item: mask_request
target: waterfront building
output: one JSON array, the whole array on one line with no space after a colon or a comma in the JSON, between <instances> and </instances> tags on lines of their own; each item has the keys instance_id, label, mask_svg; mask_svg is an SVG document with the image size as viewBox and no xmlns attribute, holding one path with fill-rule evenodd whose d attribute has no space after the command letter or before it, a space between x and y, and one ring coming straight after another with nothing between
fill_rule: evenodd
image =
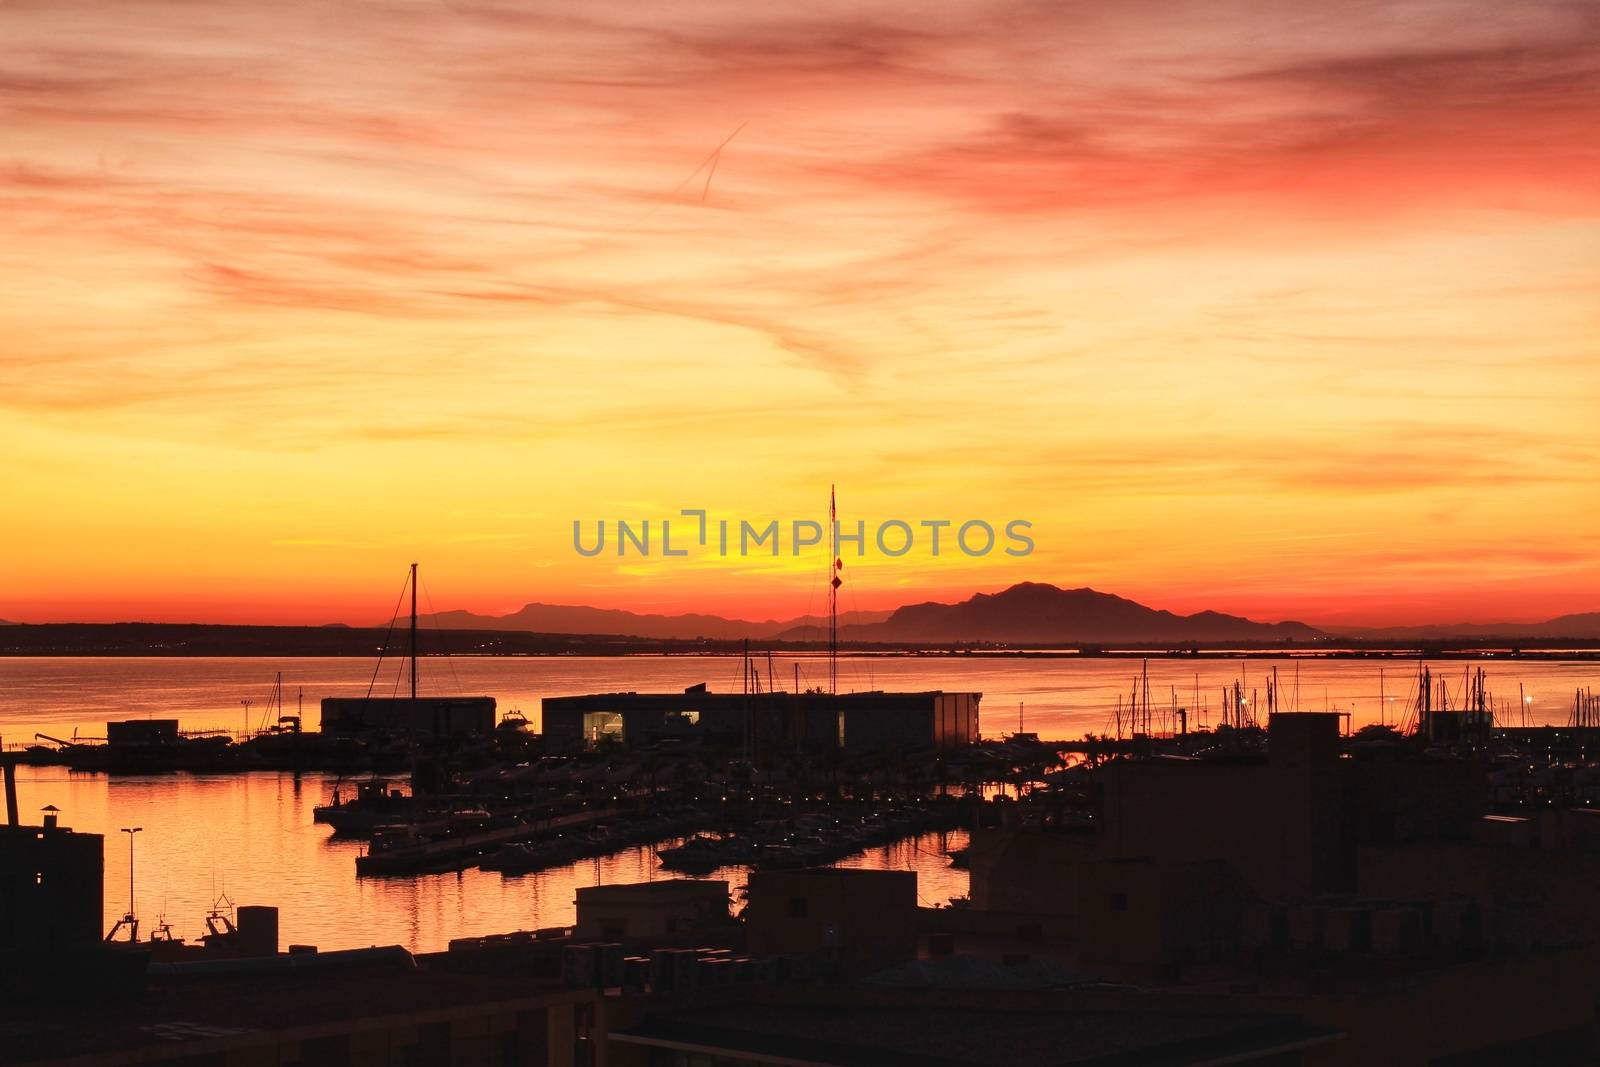
<instances>
[{"instance_id":1,"label":"waterfront building","mask_svg":"<svg viewBox=\"0 0 1600 1067\"><path fill-rule=\"evenodd\" d=\"M917 877L914 871L852 869L823 867L794 870L758 870L751 872L745 918L750 951L760 954L803 954L853 970L879 970L915 958L917 951Z\"/></svg>"},{"instance_id":2,"label":"waterfront building","mask_svg":"<svg viewBox=\"0 0 1600 1067\"><path fill-rule=\"evenodd\" d=\"M613 941L629 938L670 938L701 931L725 930L731 921L728 882L720 880L669 879L653 882L579 887L576 891L576 912L575 937Z\"/></svg>"},{"instance_id":3,"label":"waterfront building","mask_svg":"<svg viewBox=\"0 0 1600 1067\"><path fill-rule=\"evenodd\" d=\"M97 946L101 939L104 864L102 835L76 832L59 825L56 813L47 812L42 825L0 825L0 954L34 954Z\"/></svg>"},{"instance_id":4,"label":"waterfront building","mask_svg":"<svg viewBox=\"0 0 1600 1067\"><path fill-rule=\"evenodd\" d=\"M490 696L473 697L325 698L321 701L321 731L328 735L346 737L380 734L389 737L436 741L446 739L489 738L495 729L496 700Z\"/></svg>"},{"instance_id":5,"label":"waterfront building","mask_svg":"<svg viewBox=\"0 0 1600 1067\"><path fill-rule=\"evenodd\" d=\"M979 693L937 691L909 693L875 691L833 695L821 692L713 693L702 683L678 693L617 693L545 698L542 708L543 737L547 752L573 752L608 744L634 748L671 740L697 740L766 755L798 750L840 750L854 754L951 750L970 744L979 737Z\"/></svg>"}]
</instances>

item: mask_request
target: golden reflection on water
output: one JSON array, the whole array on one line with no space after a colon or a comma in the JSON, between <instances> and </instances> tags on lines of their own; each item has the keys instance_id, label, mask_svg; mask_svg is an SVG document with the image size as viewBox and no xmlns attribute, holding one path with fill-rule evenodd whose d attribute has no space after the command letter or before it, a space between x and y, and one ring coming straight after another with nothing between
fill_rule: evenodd
<instances>
[{"instance_id":1,"label":"golden reflection on water","mask_svg":"<svg viewBox=\"0 0 1600 1067\"><path fill-rule=\"evenodd\" d=\"M34 734L104 736L106 721L143 717L178 718L184 730L217 729L233 732L262 725L274 680L282 674L285 712L303 709L308 730L317 728L322 697L364 695L373 679L373 662L357 658L78 658L0 657L0 735L8 746L32 743ZM1111 730L1116 711L1144 681L1140 659L857 655L839 657L840 690L981 691L981 729L990 738L1022 728L1053 739ZM1353 725L1405 719L1414 698L1420 660L1171 657L1149 659L1147 671L1153 712L1189 707L1191 728L1216 721L1224 687L1239 682L1247 699L1260 703L1275 668L1283 709L1351 711ZM739 692L744 661L725 656L513 657L423 658L420 687L425 695L472 693L496 697L501 713L517 707L538 727L543 697L617 691L674 692L704 681L719 691ZM1537 723L1566 723L1576 688L1600 689L1600 661L1484 660L1429 661L1435 677L1462 693L1467 671L1483 665L1498 714ZM826 682L825 658L777 656L772 676L781 687ZM397 681L386 665L378 692L390 692ZM248 717L240 701L252 701Z\"/></svg>"},{"instance_id":2,"label":"golden reflection on water","mask_svg":"<svg viewBox=\"0 0 1600 1067\"><path fill-rule=\"evenodd\" d=\"M574 919L574 893L578 886L658 880L675 877L660 867L650 847L643 846L535 874L510 876L478 870L401 879L358 879L353 869L360 841L332 838L330 828L313 821L313 807L332 795L333 775L256 772L247 774L120 777L71 773L62 768L19 768L19 800L25 822L38 822L38 810L48 803L60 807L62 826L105 835L105 929L128 907L128 838L119 828L142 826L134 844L136 910L145 933L164 915L176 936L195 939L205 932L205 916L223 894L235 904L265 904L279 907L281 944L313 944L325 949L401 944L415 951L443 950L453 938L569 924ZM921 900L930 905L967 892L967 872L951 868L942 850L966 844L964 832L930 834L849 858L844 865L918 870ZM728 868L710 876L727 879L737 893L745 872Z\"/></svg>"}]
</instances>

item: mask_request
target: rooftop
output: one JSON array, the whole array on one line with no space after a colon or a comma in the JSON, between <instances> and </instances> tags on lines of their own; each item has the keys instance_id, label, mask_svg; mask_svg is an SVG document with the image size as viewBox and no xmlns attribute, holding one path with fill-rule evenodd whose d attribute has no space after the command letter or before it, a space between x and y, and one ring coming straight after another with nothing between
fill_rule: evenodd
<instances>
[{"instance_id":1,"label":"rooftop","mask_svg":"<svg viewBox=\"0 0 1600 1067\"><path fill-rule=\"evenodd\" d=\"M809 690L797 693L780 689L763 693L717 692L698 687L690 687L680 692L654 692L622 691L545 697L543 703L548 705L604 699L624 699L632 701L664 701L681 702L686 698L709 698L719 700L742 700L748 697L758 699L774 697L803 698L810 700L850 701L936 697L961 695L982 696L978 692L962 690L928 690L906 691L869 690L832 694Z\"/></svg>"},{"instance_id":2,"label":"rooftop","mask_svg":"<svg viewBox=\"0 0 1600 1067\"><path fill-rule=\"evenodd\" d=\"M658 1047L703 1051L717 1050L758 1062L856 1067L1011 1067L1017 1064L1062 1067L1093 1064L1097 1067L1173 1067L1243 1062L1339 1038L1338 1032L1275 1016L1170 1013L1153 1011L1063 1010L929 1007L925 1004L743 1003L648 1016L635 1025L611 1032L612 1040Z\"/></svg>"},{"instance_id":3,"label":"rooftop","mask_svg":"<svg viewBox=\"0 0 1600 1067\"><path fill-rule=\"evenodd\" d=\"M253 1031L307 1031L312 1037L319 1026L405 1015L413 1023L466 1006L510 1003L554 995L575 996L562 988L554 965L547 976L522 968L516 973L475 973L465 968L410 965L408 953L395 949L324 954L320 957L276 957L270 966L244 964L233 971L197 966L188 980L156 968L145 990L121 997L97 998L91 1012L77 997L52 998L7 1005L0 1017L0 1063L20 1063L158 1046L168 1050L178 1040L186 1043L185 1052L200 1056L250 1042Z\"/></svg>"},{"instance_id":4,"label":"rooftop","mask_svg":"<svg viewBox=\"0 0 1600 1067\"><path fill-rule=\"evenodd\" d=\"M578 902L613 902L695 900L710 897L724 897L728 895L729 883L723 880L683 879L667 879L650 882L577 887L576 894Z\"/></svg>"}]
</instances>

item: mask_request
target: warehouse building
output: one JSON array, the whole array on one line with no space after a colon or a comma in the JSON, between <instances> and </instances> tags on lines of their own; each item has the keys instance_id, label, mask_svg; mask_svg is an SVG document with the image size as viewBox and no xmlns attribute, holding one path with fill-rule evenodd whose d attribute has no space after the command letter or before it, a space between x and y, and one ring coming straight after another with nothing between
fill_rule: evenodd
<instances>
[{"instance_id":1,"label":"warehouse building","mask_svg":"<svg viewBox=\"0 0 1600 1067\"><path fill-rule=\"evenodd\" d=\"M350 737L371 734L428 739L490 737L495 727L496 700L490 696L475 697L399 698L324 698L321 702L321 731L325 734Z\"/></svg>"},{"instance_id":2,"label":"warehouse building","mask_svg":"<svg viewBox=\"0 0 1600 1067\"><path fill-rule=\"evenodd\" d=\"M574 752L609 744L639 748L671 740L695 740L765 753L803 749L841 749L849 753L950 750L977 741L980 693L919 692L915 693L875 691L833 695L819 692L713 693L702 683L679 693L617 693L548 698L543 701L542 734L548 752Z\"/></svg>"}]
</instances>

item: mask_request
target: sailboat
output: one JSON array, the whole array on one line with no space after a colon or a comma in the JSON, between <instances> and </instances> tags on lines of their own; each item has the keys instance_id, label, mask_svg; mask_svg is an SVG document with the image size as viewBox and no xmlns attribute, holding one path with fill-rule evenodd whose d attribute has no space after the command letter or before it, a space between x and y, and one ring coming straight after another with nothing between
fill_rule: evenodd
<instances>
[{"instance_id":1,"label":"sailboat","mask_svg":"<svg viewBox=\"0 0 1600 1067\"><path fill-rule=\"evenodd\" d=\"M321 700L321 732L335 736L396 741L413 750L491 738L496 724L496 700L491 696L419 696L418 685L417 564L412 562L407 582L410 594L408 666L409 696L373 696L388 644L386 639L365 696L355 698L331 697ZM390 635L395 626L391 620Z\"/></svg>"}]
</instances>

